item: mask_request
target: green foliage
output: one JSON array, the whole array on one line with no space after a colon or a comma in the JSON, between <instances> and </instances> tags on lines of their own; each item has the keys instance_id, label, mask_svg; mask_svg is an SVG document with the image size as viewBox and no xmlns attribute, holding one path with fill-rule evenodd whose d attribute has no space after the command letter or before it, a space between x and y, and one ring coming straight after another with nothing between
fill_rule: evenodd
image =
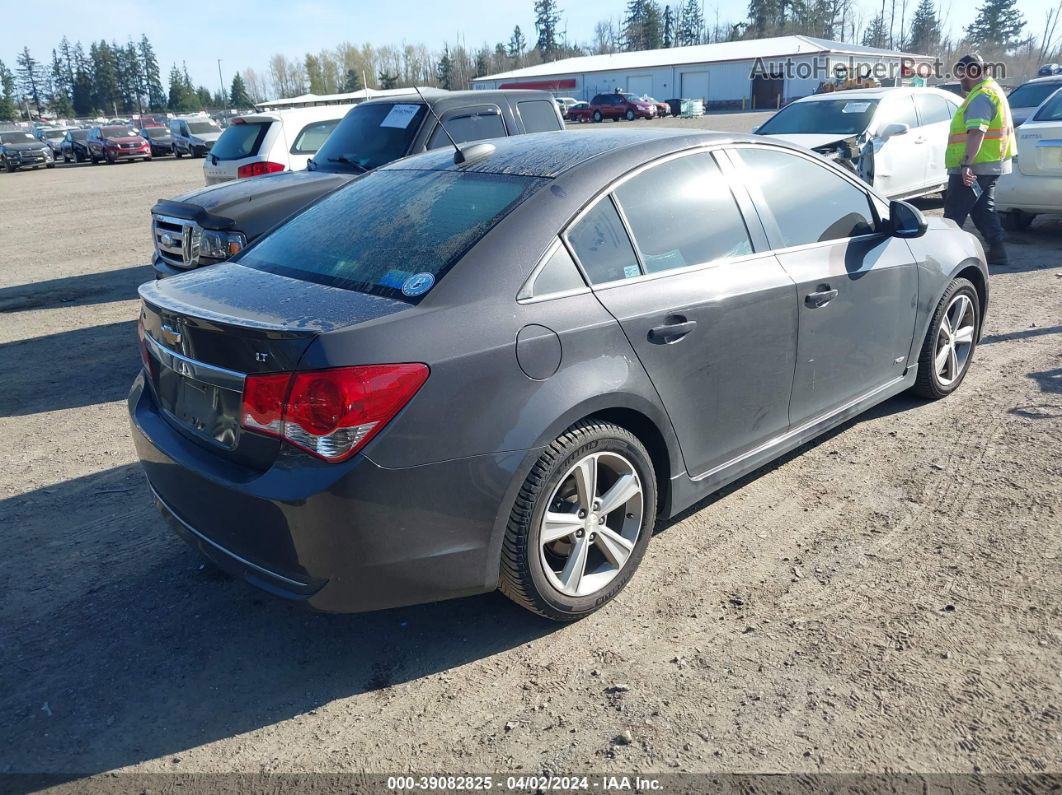
<instances>
[{"instance_id":1,"label":"green foliage","mask_svg":"<svg viewBox=\"0 0 1062 795\"><path fill-rule=\"evenodd\" d=\"M341 92L346 93L350 93L358 91L363 88L361 78L356 69L348 69L341 85Z\"/></svg>"},{"instance_id":2,"label":"green foliage","mask_svg":"<svg viewBox=\"0 0 1062 795\"><path fill-rule=\"evenodd\" d=\"M232 108L241 109L245 109L252 106L253 102L247 90L246 85L241 75L237 72L234 76L231 85L229 95L229 103Z\"/></svg>"},{"instance_id":3,"label":"green foliage","mask_svg":"<svg viewBox=\"0 0 1062 795\"><path fill-rule=\"evenodd\" d=\"M974 46L1010 49L1020 42L1019 37L1026 24L1021 12L1017 6L1017 0L984 0L975 19L966 29L968 39Z\"/></svg>"},{"instance_id":4,"label":"green foliage","mask_svg":"<svg viewBox=\"0 0 1062 795\"><path fill-rule=\"evenodd\" d=\"M939 22L933 0L920 0L912 21L910 33L905 42L905 49L918 54L929 54L935 52L940 42L942 36Z\"/></svg>"},{"instance_id":5,"label":"green foliage","mask_svg":"<svg viewBox=\"0 0 1062 795\"><path fill-rule=\"evenodd\" d=\"M630 0L627 9L627 15L624 21L623 35L626 50L633 51L659 48L663 46L663 20L660 7L656 0Z\"/></svg>"},{"instance_id":6,"label":"green foliage","mask_svg":"<svg viewBox=\"0 0 1062 795\"><path fill-rule=\"evenodd\" d=\"M535 25L538 36L535 48L540 54L544 61L556 60L562 45L558 36L561 13L556 0L535 0L534 6L535 18Z\"/></svg>"},{"instance_id":7,"label":"green foliage","mask_svg":"<svg viewBox=\"0 0 1062 795\"><path fill-rule=\"evenodd\" d=\"M675 41L676 46L688 46L702 43L704 24L702 9L699 0L687 0L679 12Z\"/></svg>"},{"instance_id":8,"label":"green foliage","mask_svg":"<svg viewBox=\"0 0 1062 795\"><path fill-rule=\"evenodd\" d=\"M0 61L0 120L15 121L20 114L17 106L15 77L2 61Z\"/></svg>"},{"instance_id":9,"label":"green foliage","mask_svg":"<svg viewBox=\"0 0 1062 795\"><path fill-rule=\"evenodd\" d=\"M378 74L379 89L393 89L398 87L399 75L392 73L390 73L383 69L381 69Z\"/></svg>"},{"instance_id":10,"label":"green foliage","mask_svg":"<svg viewBox=\"0 0 1062 795\"><path fill-rule=\"evenodd\" d=\"M23 47L22 51L16 56L16 71L19 87L23 95L31 99L36 109L38 116L43 112L43 93L45 78L45 74L41 63L32 57L28 47Z\"/></svg>"}]
</instances>

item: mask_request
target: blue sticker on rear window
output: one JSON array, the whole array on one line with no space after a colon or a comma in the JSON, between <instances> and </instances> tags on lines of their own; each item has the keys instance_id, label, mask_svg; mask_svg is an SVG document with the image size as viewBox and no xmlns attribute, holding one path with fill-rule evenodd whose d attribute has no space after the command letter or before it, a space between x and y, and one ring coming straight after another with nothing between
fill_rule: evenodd
<instances>
[{"instance_id":1,"label":"blue sticker on rear window","mask_svg":"<svg viewBox=\"0 0 1062 795\"><path fill-rule=\"evenodd\" d=\"M409 297L415 297L420 296L426 293L433 287L435 280L433 274L426 272L421 272L409 277L402 286L401 290L403 294Z\"/></svg>"},{"instance_id":2,"label":"blue sticker on rear window","mask_svg":"<svg viewBox=\"0 0 1062 795\"><path fill-rule=\"evenodd\" d=\"M641 275L639 266L635 264L636 265L629 265L624 267L624 278L632 278Z\"/></svg>"}]
</instances>

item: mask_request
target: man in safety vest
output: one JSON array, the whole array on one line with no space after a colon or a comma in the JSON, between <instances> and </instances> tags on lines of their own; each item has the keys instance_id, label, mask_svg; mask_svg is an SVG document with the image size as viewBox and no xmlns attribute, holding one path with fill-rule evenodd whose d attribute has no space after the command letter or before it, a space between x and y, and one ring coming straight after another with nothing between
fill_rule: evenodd
<instances>
[{"instance_id":1,"label":"man in safety vest","mask_svg":"<svg viewBox=\"0 0 1062 795\"><path fill-rule=\"evenodd\" d=\"M1003 90L985 71L985 65L979 54L964 55L956 64L955 71L966 94L965 100L952 119L945 159L949 177L943 215L962 226L969 215L988 246L987 259L990 264L1007 265L1007 254L1003 244L1004 234L995 206L995 187L999 176L1012 172L1011 158L1016 154L1017 147L1010 109Z\"/></svg>"}]
</instances>

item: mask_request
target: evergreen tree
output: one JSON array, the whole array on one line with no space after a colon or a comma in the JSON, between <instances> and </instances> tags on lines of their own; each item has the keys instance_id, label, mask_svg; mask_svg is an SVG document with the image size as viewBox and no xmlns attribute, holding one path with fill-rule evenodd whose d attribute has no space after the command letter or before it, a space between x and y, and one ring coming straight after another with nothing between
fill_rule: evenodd
<instances>
[{"instance_id":1,"label":"evergreen tree","mask_svg":"<svg viewBox=\"0 0 1062 795\"><path fill-rule=\"evenodd\" d=\"M702 43L702 34L704 27L704 23L701 5L699 0L687 0L680 10L676 34L676 42L678 46L688 46Z\"/></svg>"},{"instance_id":2,"label":"evergreen tree","mask_svg":"<svg viewBox=\"0 0 1062 795\"><path fill-rule=\"evenodd\" d=\"M74 108L75 114L79 116L89 116L94 109L94 84L92 74L92 63L86 55L80 42L77 42L73 48L72 61L74 75L71 93L71 97Z\"/></svg>"},{"instance_id":3,"label":"evergreen tree","mask_svg":"<svg viewBox=\"0 0 1062 795\"><path fill-rule=\"evenodd\" d=\"M20 115L16 98L16 82L15 77L2 61L0 61L0 120L16 121Z\"/></svg>"},{"instance_id":4,"label":"evergreen tree","mask_svg":"<svg viewBox=\"0 0 1062 795\"><path fill-rule=\"evenodd\" d=\"M520 67L522 59L527 46L525 37L522 33L520 26L516 25L510 38L507 50L507 54L514 67Z\"/></svg>"},{"instance_id":5,"label":"evergreen tree","mask_svg":"<svg viewBox=\"0 0 1062 795\"><path fill-rule=\"evenodd\" d=\"M45 76L41 63L32 57L28 47L24 47L22 51L16 56L16 70L19 85L23 94L32 100L39 117L42 113L42 105Z\"/></svg>"},{"instance_id":6,"label":"evergreen tree","mask_svg":"<svg viewBox=\"0 0 1062 795\"><path fill-rule=\"evenodd\" d=\"M305 69L306 75L309 85L309 93L320 95L328 93L325 87L324 80L324 75L322 67L321 60L315 55L308 53L305 57Z\"/></svg>"},{"instance_id":7,"label":"evergreen tree","mask_svg":"<svg viewBox=\"0 0 1062 795\"><path fill-rule=\"evenodd\" d=\"M476 52L474 67L474 77L481 77L490 73L491 69L490 63L491 53L489 46L485 45Z\"/></svg>"},{"instance_id":8,"label":"evergreen tree","mask_svg":"<svg viewBox=\"0 0 1062 795\"><path fill-rule=\"evenodd\" d=\"M203 86L200 86L195 89L194 93L197 106L196 110L200 110L214 106L214 100L215 98L207 87Z\"/></svg>"},{"instance_id":9,"label":"evergreen tree","mask_svg":"<svg viewBox=\"0 0 1062 795\"><path fill-rule=\"evenodd\" d=\"M157 112L165 110L167 102L167 97L161 81L160 69L152 46L146 36L143 34L137 47L139 55L140 69L143 76L144 92L146 94L149 110Z\"/></svg>"},{"instance_id":10,"label":"evergreen tree","mask_svg":"<svg viewBox=\"0 0 1062 795\"><path fill-rule=\"evenodd\" d=\"M454 64L447 44L444 48L443 53L436 67L436 79L440 87L447 90L453 90L454 86Z\"/></svg>"},{"instance_id":11,"label":"evergreen tree","mask_svg":"<svg viewBox=\"0 0 1062 795\"><path fill-rule=\"evenodd\" d=\"M187 70L182 71L175 63L169 75L168 109L175 113L186 113L195 111L200 109L198 99L187 74Z\"/></svg>"},{"instance_id":12,"label":"evergreen tree","mask_svg":"<svg viewBox=\"0 0 1062 795\"><path fill-rule=\"evenodd\" d=\"M1009 49L1018 43L1018 38L1026 24L1017 4L1017 0L984 0L973 23L965 29L970 42L976 46L985 46Z\"/></svg>"},{"instance_id":13,"label":"evergreen tree","mask_svg":"<svg viewBox=\"0 0 1062 795\"><path fill-rule=\"evenodd\" d=\"M233 109L245 109L251 107L253 103L247 91L246 85L241 75L237 72L234 76L231 85L229 95L229 103Z\"/></svg>"},{"instance_id":14,"label":"evergreen tree","mask_svg":"<svg viewBox=\"0 0 1062 795\"><path fill-rule=\"evenodd\" d=\"M75 114L71 100L72 85L68 79L68 72L62 58L57 50L53 49L51 71L51 90L47 101L54 116L66 118Z\"/></svg>"},{"instance_id":15,"label":"evergreen tree","mask_svg":"<svg viewBox=\"0 0 1062 795\"><path fill-rule=\"evenodd\" d=\"M670 4L664 7L663 20L663 47L670 48L674 46L674 20Z\"/></svg>"},{"instance_id":16,"label":"evergreen tree","mask_svg":"<svg viewBox=\"0 0 1062 795\"><path fill-rule=\"evenodd\" d=\"M340 90L345 93L350 93L362 90L362 83L361 78L356 69L351 68L347 70Z\"/></svg>"},{"instance_id":17,"label":"evergreen tree","mask_svg":"<svg viewBox=\"0 0 1062 795\"><path fill-rule=\"evenodd\" d=\"M888 26L882 13L873 18L864 32L862 43L865 46L884 48L888 46L889 33Z\"/></svg>"},{"instance_id":18,"label":"evergreen tree","mask_svg":"<svg viewBox=\"0 0 1062 795\"><path fill-rule=\"evenodd\" d=\"M89 56L92 66L93 88L93 106L105 114L116 114L119 97L117 66L115 54L105 40L91 44Z\"/></svg>"},{"instance_id":19,"label":"evergreen tree","mask_svg":"<svg viewBox=\"0 0 1062 795\"><path fill-rule=\"evenodd\" d=\"M663 43L663 28L660 8L656 0L631 0L628 4L623 33L626 51L634 51L660 48Z\"/></svg>"},{"instance_id":20,"label":"evergreen tree","mask_svg":"<svg viewBox=\"0 0 1062 795\"><path fill-rule=\"evenodd\" d=\"M535 25L538 36L536 47L544 61L555 60L560 47L558 32L561 14L556 0L535 0L534 6L535 16Z\"/></svg>"},{"instance_id":21,"label":"evergreen tree","mask_svg":"<svg viewBox=\"0 0 1062 795\"><path fill-rule=\"evenodd\" d=\"M919 54L928 54L935 51L941 39L941 30L933 0L921 0L914 14L906 49Z\"/></svg>"},{"instance_id":22,"label":"evergreen tree","mask_svg":"<svg viewBox=\"0 0 1062 795\"><path fill-rule=\"evenodd\" d=\"M378 74L379 89L393 89L398 87L399 76L396 74L387 72L385 69L381 69Z\"/></svg>"}]
</instances>

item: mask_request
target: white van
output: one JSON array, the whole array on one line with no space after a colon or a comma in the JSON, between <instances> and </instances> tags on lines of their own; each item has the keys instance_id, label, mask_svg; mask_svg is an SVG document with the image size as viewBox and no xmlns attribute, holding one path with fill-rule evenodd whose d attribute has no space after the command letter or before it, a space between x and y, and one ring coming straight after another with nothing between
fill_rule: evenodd
<instances>
[{"instance_id":1,"label":"white van","mask_svg":"<svg viewBox=\"0 0 1062 795\"><path fill-rule=\"evenodd\" d=\"M278 110L235 117L211 148L204 161L204 175L206 185L282 171L303 169L341 119L353 107L348 104Z\"/></svg>"}]
</instances>

